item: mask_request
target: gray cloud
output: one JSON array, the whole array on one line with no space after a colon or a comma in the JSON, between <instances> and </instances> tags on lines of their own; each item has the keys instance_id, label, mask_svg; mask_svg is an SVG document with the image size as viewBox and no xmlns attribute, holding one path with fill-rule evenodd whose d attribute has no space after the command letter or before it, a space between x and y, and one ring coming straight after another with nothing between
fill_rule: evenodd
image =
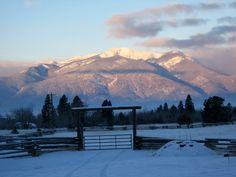
<instances>
[{"instance_id":1,"label":"gray cloud","mask_svg":"<svg viewBox=\"0 0 236 177\"><path fill-rule=\"evenodd\" d=\"M220 3L200 3L199 8L199 9L206 10L213 10L220 9L226 6L224 5L226 4Z\"/></svg>"},{"instance_id":2,"label":"gray cloud","mask_svg":"<svg viewBox=\"0 0 236 177\"><path fill-rule=\"evenodd\" d=\"M236 8L236 2L233 2L229 4L230 7L235 8Z\"/></svg>"},{"instance_id":3,"label":"gray cloud","mask_svg":"<svg viewBox=\"0 0 236 177\"><path fill-rule=\"evenodd\" d=\"M236 39L235 34L236 30L236 26L224 25L226 26L217 26L211 29L208 33L204 33L191 36L190 37L189 39L185 39L181 40L168 38L154 38L146 40L143 42L137 44L139 45L147 47L171 47L184 48L197 47L201 47L209 45L215 45L230 44L234 43Z\"/></svg>"},{"instance_id":4,"label":"gray cloud","mask_svg":"<svg viewBox=\"0 0 236 177\"><path fill-rule=\"evenodd\" d=\"M227 16L225 17L224 17L217 19L217 22L220 23L225 23L232 24L236 24L236 17Z\"/></svg>"},{"instance_id":5,"label":"gray cloud","mask_svg":"<svg viewBox=\"0 0 236 177\"><path fill-rule=\"evenodd\" d=\"M207 19L195 18L187 18L181 21L180 22L180 26L197 26L200 25L205 24L209 21Z\"/></svg>"},{"instance_id":6,"label":"gray cloud","mask_svg":"<svg viewBox=\"0 0 236 177\"><path fill-rule=\"evenodd\" d=\"M187 19L169 20L149 21L126 20L123 21L122 25L115 26L110 29L110 33L114 36L118 38L139 37L151 37L156 35L165 28L168 27L173 27L192 26L196 26L204 24L205 24L209 21L207 19L197 18L185 18ZM120 21L122 19L116 19L116 21Z\"/></svg>"},{"instance_id":7,"label":"gray cloud","mask_svg":"<svg viewBox=\"0 0 236 177\"><path fill-rule=\"evenodd\" d=\"M159 7L146 9L145 10L131 13L114 15L109 19L106 22L109 28L109 33L114 37L118 38L139 37L148 37L155 36L166 27L194 26L204 24L208 21L205 19L192 18L173 21L173 20L168 19L170 17L175 17L175 15L182 13L186 14L190 14L202 10L213 10L221 8L225 5L224 4L218 3L211 3L209 4L203 3L198 5L180 4L171 4ZM163 17L168 17L166 20L162 20Z\"/></svg>"},{"instance_id":8,"label":"gray cloud","mask_svg":"<svg viewBox=\"0 0 236 177\"><path fill-rule=\"evenodd\" d=\"M192 50L190 49L186 50L187 53L195 58L202 63L208 66L209 67L216 69L225 73L232 74L236 74L236 69L235 71L236 65L236 58L235 60L236 52L236 45L229 47L208 47L200 48Z\"/></svg>"},{"instance_id":9,"label":"gray cloud","mask_svg":"<svg viewBox=\"0 0 236 177\"><path fill-rule=\"evenodd\" d=\"M159 21L161 16L170 15L174 15L177 13L181 12L185 12L185 13L189 12L193 9L191 5L179 4L175 4L173 5L167 5L163 7L161 7L146 9L142 11L132 13L115 15L108 19L106 23L109 27L109 31L111 35L117 38L139 37L143 37L154 36L160 31L163 30L163 25L170 24L172 23L168 22ZM174 24L173 23L172 26L174 26Z\"/></svg>"}]
</instances>

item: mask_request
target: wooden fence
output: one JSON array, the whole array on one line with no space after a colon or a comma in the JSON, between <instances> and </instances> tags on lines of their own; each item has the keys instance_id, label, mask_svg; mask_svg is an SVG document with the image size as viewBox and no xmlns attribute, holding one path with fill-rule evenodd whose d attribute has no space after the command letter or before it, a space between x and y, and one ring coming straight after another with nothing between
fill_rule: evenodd
<instances>
[{"instance_id":1,"label":"wooden fence","mask_svg":"<svg viewBox=\"0 0 236 177\"><path fill-rule=\"evenodd\" d=\"M5 139L5 141L2 140L0 143L0 158L17 157L30 155L33 156L37 156L42 152L46 152L64 150L73 150L78 149L78 144L79 142L77 138L63 138L59 137L61 138L17 138Z\"/></svg>"},{"instance_id":2,"label":"wooden fence","mask_svg":"<svg viewBox=\"0 0 236 177\"><path fill-rule=\"evenodd\" d=\"M226 156L236 156L236 139L212 139L208 138L206 139L205 140L205 146L206 146L211 149L216 151L217 152Z\"/></svg>"},{"instance_id":3,"label":"wooden fence","mask_svg":"<svg viewBox=\"0 0 236 177\"><path fill-rule=\"evenodd\" d=\"M207 147L215 151L220 154L224 155L225 156L236 156L236 139L213 139L207 138L204 140L192 140L203 144ZM158 149L160 148L167 143L173 140L174 139L168 139L153 137L145 137L137 136L135 140L135 145L136 149Z\"/></svg>"},{"instance_id":4,"label":"wooden fence","mask_svg":"<svg viewBox=\"0 0 236 177\"><path fill-rule=\"evenodd\" d=\"M135 141L135 149L158 149L164 145L165 144L171 141L171 139L166 139L154 137L146 137L136 136Z\"/></svg>"}]
</instances>

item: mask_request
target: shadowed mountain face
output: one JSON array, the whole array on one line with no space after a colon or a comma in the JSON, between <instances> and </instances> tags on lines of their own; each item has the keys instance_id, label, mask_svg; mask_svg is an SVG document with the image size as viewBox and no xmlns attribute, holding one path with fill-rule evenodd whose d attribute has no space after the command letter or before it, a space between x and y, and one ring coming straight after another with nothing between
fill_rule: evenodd
<instances>
[{"instance_id":1,"label":"shadowed mountain face","mask_svg":"<svg viewBox=\"0 0 236 177\"><path fill-rule=\"evenodd\" d=\"M79 57L68 60L62 62L46 63L33 67L29 68L23 72L13 76L5 78L0 78L0 109L7 110L18 107L26 106L30 106L34 107L36 111L40 111L46 94L55 92L57 100L63 93L71 98L78 94L88 105L100 105L103 100L107 98L111 99L114 105L129 104L136 104L157 106L158 101L175 100L184 99L187 94L191 94L195 99L203 99L212 94L223 95L235 95L236 91L235 76L225 75L206 67L195 61L181 52L170 52L163 54L159 54L139 52L131 50L129 54L129 49L113 49L103 53L91 55L87 57Z\"/></svg>"}]
</instances>

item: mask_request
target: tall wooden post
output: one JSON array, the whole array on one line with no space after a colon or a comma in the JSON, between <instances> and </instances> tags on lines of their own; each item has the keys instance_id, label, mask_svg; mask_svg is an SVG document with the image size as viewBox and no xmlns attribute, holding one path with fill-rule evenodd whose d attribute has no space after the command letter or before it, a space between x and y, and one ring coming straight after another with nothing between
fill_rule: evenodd
<instances>
[{"instance_id":1,"label":"tall wooden post","mask_svg":"<svg viewBox=\"0 0 236 177\"><path fill-rule=\"evenodd\" d=\"M83 128L83 124L81 120L81 111L78 111L77 126L77 137L79 141L78 146L78 150L84 150L84 141Z\"/></svg>"},{"instance_id":2,"label":"tall wooden post","mask_svg":"<svg viewBox=\"0 0 236 177\"><path fill-rule=\"evenodd\" d=\"M137 149L136 148L136 137L137 133L136 124L136 109L132 109L133 119L133 150Z\"/></svg>"}]
</instances>

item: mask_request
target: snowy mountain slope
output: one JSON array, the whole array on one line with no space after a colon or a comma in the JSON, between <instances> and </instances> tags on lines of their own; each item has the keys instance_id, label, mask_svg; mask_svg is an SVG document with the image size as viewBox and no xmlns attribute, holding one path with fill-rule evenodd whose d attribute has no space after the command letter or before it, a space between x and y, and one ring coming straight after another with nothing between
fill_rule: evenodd
<instances>
[{"instance_id":1,"label":"snowy mountain slope","mask_svg":"<svg viewBox=\"0 0 236 177\"><path fill-rule=\"evenodd\" d=\"M148 102L155 103L162 100L175 100L184 99L188 93L197 98L204 98L209 94L236 94L235 76L230 76L219 73L206 67L195 61L181 52L177 51L169 52L161 55L153 53L141 52L123 48L119 49L115 48L101 53L89 55L85 57L77 57L67 60L59 62L50 62L41 64L37 66L31 67L24 71L16 75L6 78L0 78L0 84L1 96L0 104L5 106L6 108L32 105L38 108L40 107L46 94L51 92L56 94L56 97L60 97L63 93L71 97L78 95L84 99L84 101L91 105L97 104L101 104L102 100L108 97L118 104L140 103L145 105ZM3 101L6 99L7 103Z\"/></svg>"},{"instance_id":2,"label":"snowy mountain slope","mask_svg":"<svg viewBox=\"0 0 236 177\"><path fill-rule=\"evenodd\" d=\"M138 59L146 60L152 58L160 58L162 54L153 52L139 51L127 48L113 48L99 54L100 57L103 58L108 58L113 57L117 55L117 56L121 56L126 58L140 60Z\"/></svg>"},{"instance_id":3,"label":"snowy mountain slope","mask_svg":"<svg viewBox=\"0 0 236 177\"><path fill-rule=\"evenodd\" d=\"M229 76L208 68L202 65L196 61L182 53L183 52L168 52L158 59L150 59L149 62L157 64L162 66L178 78L198 87L202 89L209 94L225 93L232 92L236 92L236 77L234 76Z\"/></svg>"}]
</instances>

